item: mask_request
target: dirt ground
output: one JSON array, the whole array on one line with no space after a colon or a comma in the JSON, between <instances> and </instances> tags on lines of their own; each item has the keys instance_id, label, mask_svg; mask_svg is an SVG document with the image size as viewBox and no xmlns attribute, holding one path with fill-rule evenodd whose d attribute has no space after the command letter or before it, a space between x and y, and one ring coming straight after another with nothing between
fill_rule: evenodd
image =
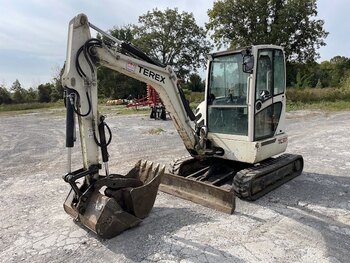
<instances>
[{"instance_id":1,"label":"dirt ground","mask_svg":"<svg viewBox=\"0 0 350 263\"><path fill-rule=\"evenodd\" d=\"M150 216L138 226L110 240L102 240L90 231L75 224L61 207L70 188L61 178L66 173L65 121L61 114L52 110L15 116L7 115L0 116L0 215L0 262L191 262L350 262L350 112L326 114L321 112L296 112L288 114L289 152L303 155L305 162L304 172L298 177L255 202L237 201L236 212L231 216L160 192ZM111 113L106 120L111 128L114 136L109 152L111 156L110 171L116 173L124 173L140 159L146 159L164 164L179 156L186 155L185 149L171 122L151 120L146 116L119 116ZM75 169L82 166L79 149L75 147L73 157Z\"/></svg>"}]
</instances>

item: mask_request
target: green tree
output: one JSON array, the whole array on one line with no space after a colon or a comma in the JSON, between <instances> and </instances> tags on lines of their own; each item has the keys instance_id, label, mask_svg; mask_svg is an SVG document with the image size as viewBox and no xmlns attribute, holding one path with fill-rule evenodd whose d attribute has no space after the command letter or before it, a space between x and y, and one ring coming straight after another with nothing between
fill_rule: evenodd
<instances>
[{"instance_id":1,"label":"green tree","mask_svg":"<svg viewBox=\"0 0 350 263\"><path fill-rule=\"evenodd\" d=\"M26 91L23 87L22 89L21 85L17 78L14 83L12 85L10 89L12 92L12 97L14 102L17 103L24 103L25 101L26 95Z\"/></svg>"},{"instance_id":2,"label":"green tree","mask_svg":"<svg viewBox=\"0 0 350 263\"><path fill-rule=\"evenodd\" d=\"M177 9L169 9L162 11L155 9L139 18L139 25L129 25L122 27L115 27L108 31L111 35L125 42L131 42L152 57L157 59L164 64L173 66L177 72L178 77L184 80L190 72L195 72L199 67L204 65L205 60L204 55L209 52L210 46L209 42L205 39L205 34L204 29L199 27L195 22L193 15L185 12L179 13ZM135 98L146 95L146 88L145 84L137 80L128 77L122 74L103 67L98 67L98 84L101 97L114 98L125 98L131 95ZM97 36L106 43L110 42L105 37Z\"/></svg>"},{"instance_id":3,"label":"green tree","mask_svg":"<svg viewBox=\"0 0 350 263\"><path fill-rule=\"evenodd\" d=\"M205 87L205 85L201 78L198 74L194 73L189 76L189 79L186 86L189 90L196 92L200 92L204 91Z\"/></svg>"},{"instance_id":4,"label":"green tree","mask_svg":"<svg viewBox=\"0 0 350 263\"><path fill-rule=\"evenodd\" d=\"M313 61L320 56L316 50L321 46L325 45L324 39L327 37L328 33L323 29L324 21L317 19L317 7L316 0L219 0L214 3L213 8L208 11L209 21L206 25L208 29L212 32L215 44L219 46L226 45L232 48L242 47L257 44L274 44L283 46L285 50L287 60L303 62L309 61Z\"/></svg>"},{"instance_id":5,"label":"green tree","mask_svg":"<svg viewBox=\"0 0 350 263\"><path fill-rule=\"evenodd\" d=\"M25 101L28 102L33 102L37 101L38 97L38 94L37 90L31 87L30 87L27 92Z\"/></svg>"},{"instance_id":6,"label":"green tree","mask_svg":"<svg viewBox=\"0 0 350 263\"><path fill-rule=\"evenodd\" d=\"M339 86L339 85L343 80L343 79L347 77L348 72L350 68L350 59L343 56L336 56L329 60L329 62L331 67L331 75L332 79L331 84L333 87Z\"/></svg>"},{"instance_id":7,"label":"green tree","mask_svg":"<svg viewBox=\"0 0 350 263\"><path fill-rule=\"evenodd\" d=\"M45 83L47 84L40 84L38 87L38 101L41 102L49 102L51 101L51 97L50 97L53 87L54 89L53 84L49 83Z\"/></svg>"},{"instance_id":8,"label":"green tree","mask_svg":"<svg viewBox=\"0 0 350 263\"><path fill-rule=\"evenodd\" d=\"M56 69L52 81L52 89L50 95L50 100L54 102L55 102L58 100L63 98L63 93L64 89L61 82L61 78L63 74L64 70L64 65L61 69L59 68Z\"/></svg>"},{"instance_id":9,"label":"green tree","mask_svg":"<svg viewBox=\"0 0 350 263\"><path fill-rule=\"evenodd\" d=\"M116 38L125 42L131 42L134 40L133 25L130 24L125 26L119 27L116 26L109 30L109 33ZM104 36L103 39L105 39Z\"/></svg>"},{"instance_id":10,"label":"green tree","mask_svg":"<svg viewBox=\"0 0 350 263\"><path fill-rule=\"evenodd\" d=\"M324 61L319 64L319 65L321 73L321 77L320 78L324 87L331 87L332 85L332 66L329 61Z\"/></svg>"},{"instance_id":11,"label":"green tree","mask_svg":"<svg viewBox=\"0 0 350 263\"><path fill-rule=\"evenodd\" d=\"M192 13L183 12L179 14L178 9L170 9L162 10L154 9L139 17L139 25L134 27L134 31L135 44L151 56L158 59L162 64L171 65L176 70L177 74L180 79L185 79L190 72L196 72L198 68L205 65L205 56L210 50L212 46L206 38L205 30L197 25Z\"/></svg>"},{"instance_id":12,"label":"green tree","mask_svg":"<svg viewBox=\"0 0 350 263\"><path fill-rule=\"evenodd\" d=\"M138 80L131 78L125 75L105 67L99 66L97 70L98 70L98 76L99 96L105 98L117 99L120 98L126 98L130 95L135 98L146 95L146 85ZM120 27L115 27L109 31L110 34L120 40L127 42L133 41L134 37L132 29L134 27L131 25ZM111 42L104 37L98 36L100 38L106 43Z\"/></svg>"},{"instance_id":13,"label":"green tree","mask_svg":"<svg viewBox=\"0 0 350 263\"><path fill-rule=\"evenodd\" d=\"M146 93L146 86L144 83L112 70L108 68L102 67L98 67L98 76L99 96L103 98L108 98L115 99L122 98L126 99L130 94L131 96L137 98L144 96Z\"/></svg>"},{"instance_id":14,"label":"green tree","mask_svg":"<svg viewBox=\"0 0 350 263\"><path fill-rule=\"evenodd\" d=\"M306 75L302 75L300 71L297 74L296 78L296 82L294 86L296 88L300 89L304 89L310 86L309 81L309 79L310 77Z\"/></svg>"},{"instance_id":15,"label":"green tree","mask_svg":"<svg viewBox=\"0 0 350 263\"><path fill-rule=\"evenodd\" d=\"M318 79L318 81L315 87L318 88L322 88L323 87L322 83L320 79Z\"/></svg>"},{"instance_id":16,"label":"green tree","mask_svg":"<svg viewBox=\"0 0 350 263\"><path fill-rule=\"evenodd\" d=\"M11 93L8 91L4 85L1 85L0 88L0 105L3 104L8 104L12 103Z\"/></svg>"}]
</instances>

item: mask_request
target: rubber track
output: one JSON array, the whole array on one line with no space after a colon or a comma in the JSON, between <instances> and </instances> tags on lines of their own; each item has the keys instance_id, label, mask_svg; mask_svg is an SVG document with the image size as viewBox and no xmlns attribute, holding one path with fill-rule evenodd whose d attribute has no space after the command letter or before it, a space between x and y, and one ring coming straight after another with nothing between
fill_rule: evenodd
<instances>
[{"instance_id":1,"label":"rubber track","mask_svg":"<svg viewBox=\"0 0 350 263\"><path fill-rule=\"evenodd\" d=\"M272 158L265 161L260 164L240 171L235 175L234 180L233 187L236 194L239 198L247 200L255 200L299 175L300 175L303 169L303 158L299 155L285 154L276 158Z\"/></svg>"}]
</instances>

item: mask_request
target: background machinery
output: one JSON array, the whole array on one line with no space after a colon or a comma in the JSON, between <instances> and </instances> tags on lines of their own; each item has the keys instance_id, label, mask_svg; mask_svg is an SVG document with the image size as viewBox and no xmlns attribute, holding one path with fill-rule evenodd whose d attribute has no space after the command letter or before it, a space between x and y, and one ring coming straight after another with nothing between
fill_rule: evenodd
<instances>
[{"instance_id":1,"label":"background machinery","mask_svg":"<svg viewBox=\"0 0 350 263\"><path fill-rule=\"evenodd\" d=\"M161 190L231 214L235 207L235 195L245 199L253 200L300 174L303 168L303 160L300 155L282 154L286 149L288 140L285 130L285 61L282 47L269 45L253 46L239 50L214 53L209 55L205 100L199 105L194 115L181 89L177 84L176 74L170 66L163 65L134 46L114 38L90 23L83 13L70 20L67 48L67 58L62 83L65 88L65 97L67 112L66 145L68 149L68 171L64 178L72 187L64 205L65 211L100 236L107 238L113 237L122 231L138 224L152 209L160 182ZM170 168L170 173L164 173L164 167L147 162L139 162L127 175L109 174L107 145L111 142L111 132L104 120L97 110L97 64L107 67L144 82L151 86L157 91L190 155L174 161ZM78 120L80 140L83 159L83 168L71 172L71 152L75 139L75 125L76 115ZM90 26L115 44L107 44L96 38L91 38ZM105 171L103 175L98 172L102 169L101 160ZM101 159L98 155L101 148Z\"/></svg>"},{"instance_id":2,"label":"background machinery","mask_svg":"<svg viewBox=\"0 0 350 263\"><path fill-rule=\"evenodd\" d=\"M151 110L150 118L166 120L166 110L163 103L155 89L149 85L147 85L147 96L139 99L134 99L129 102L126 106L128 108L132 107L137 109L139 107L150 106Z\"/></svg>"}]
</instances>

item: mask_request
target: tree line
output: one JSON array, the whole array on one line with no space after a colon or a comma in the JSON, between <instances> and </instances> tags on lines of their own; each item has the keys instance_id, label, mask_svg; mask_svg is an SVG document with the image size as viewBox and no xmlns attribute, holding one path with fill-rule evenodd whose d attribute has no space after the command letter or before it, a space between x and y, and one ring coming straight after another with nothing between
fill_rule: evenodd
<instances>
[{"instance_id":1,"label":"tree line","mask_svg":"<svg viewBox=\"0 0 350 263\"><path fill-rule=\"evenodd\" d=\"M302 88L338 88L346 81L350 78L350 58L342 56L336 56L328 61L324 61L320 63L315 62L303 63L298 63L296 62L287 64L287 87Z\"/></svg>"},{"instance_id":2,"label":"tree line","mask_svg":"<svg viewBox=\"0 0 350 263\"><path fill-rule=\"evenodd\" d=\"M177 8L172 9L168 8L163 11L155 9L140 16L136 25L130 24L125 26L113 28L107 31L115 37L126 42L130 42L163 64L172 66L176 71L182 87L194 91L204 91L204 81L198 73L201 69L205 68L206 54L215 48L236 49L251 45L262 44L272 44L284 47L287 63L287 86L298 88L312 87L310 88L337 87L350 74L350 59L342 56L337 56L328 61L316 62L319 57L318 48L325 45L325 39L329 33L324 30L324 21L317 18L317 0L218 0L213 3L213 7L208 10L209 21L205 24L205 28L198 26L192 13L186 12L179 12ZM139 97L145 95L146 91L145 84L104 67L98 67L99 97L114 98ZM37 89L23 89L17 80L8 91L5 86L0 86L0 103L16 103L36 101L42 102L55 101L62 97L63 88L60 83L60 75L48 83L39 85ZM110 44L107 39L98 35L106 44Z\"/></svg>"},{"instance_id":3,"label":"tree line","mask_svg":"<svg viewBox=\"0 0 350 263\"><path fill-rule=\"evenodd\" d=\"M52 78L52 81L44 84L41 84L36 88L31 87L28 89L23 88L20 82L19 82L17 78L8 90L4 84L0 85L0 104L12 104L29 103L38 102L42 103L55 102L63 98L63 88L60 80L60 76Z\"/></svg>"}]
</instances>

